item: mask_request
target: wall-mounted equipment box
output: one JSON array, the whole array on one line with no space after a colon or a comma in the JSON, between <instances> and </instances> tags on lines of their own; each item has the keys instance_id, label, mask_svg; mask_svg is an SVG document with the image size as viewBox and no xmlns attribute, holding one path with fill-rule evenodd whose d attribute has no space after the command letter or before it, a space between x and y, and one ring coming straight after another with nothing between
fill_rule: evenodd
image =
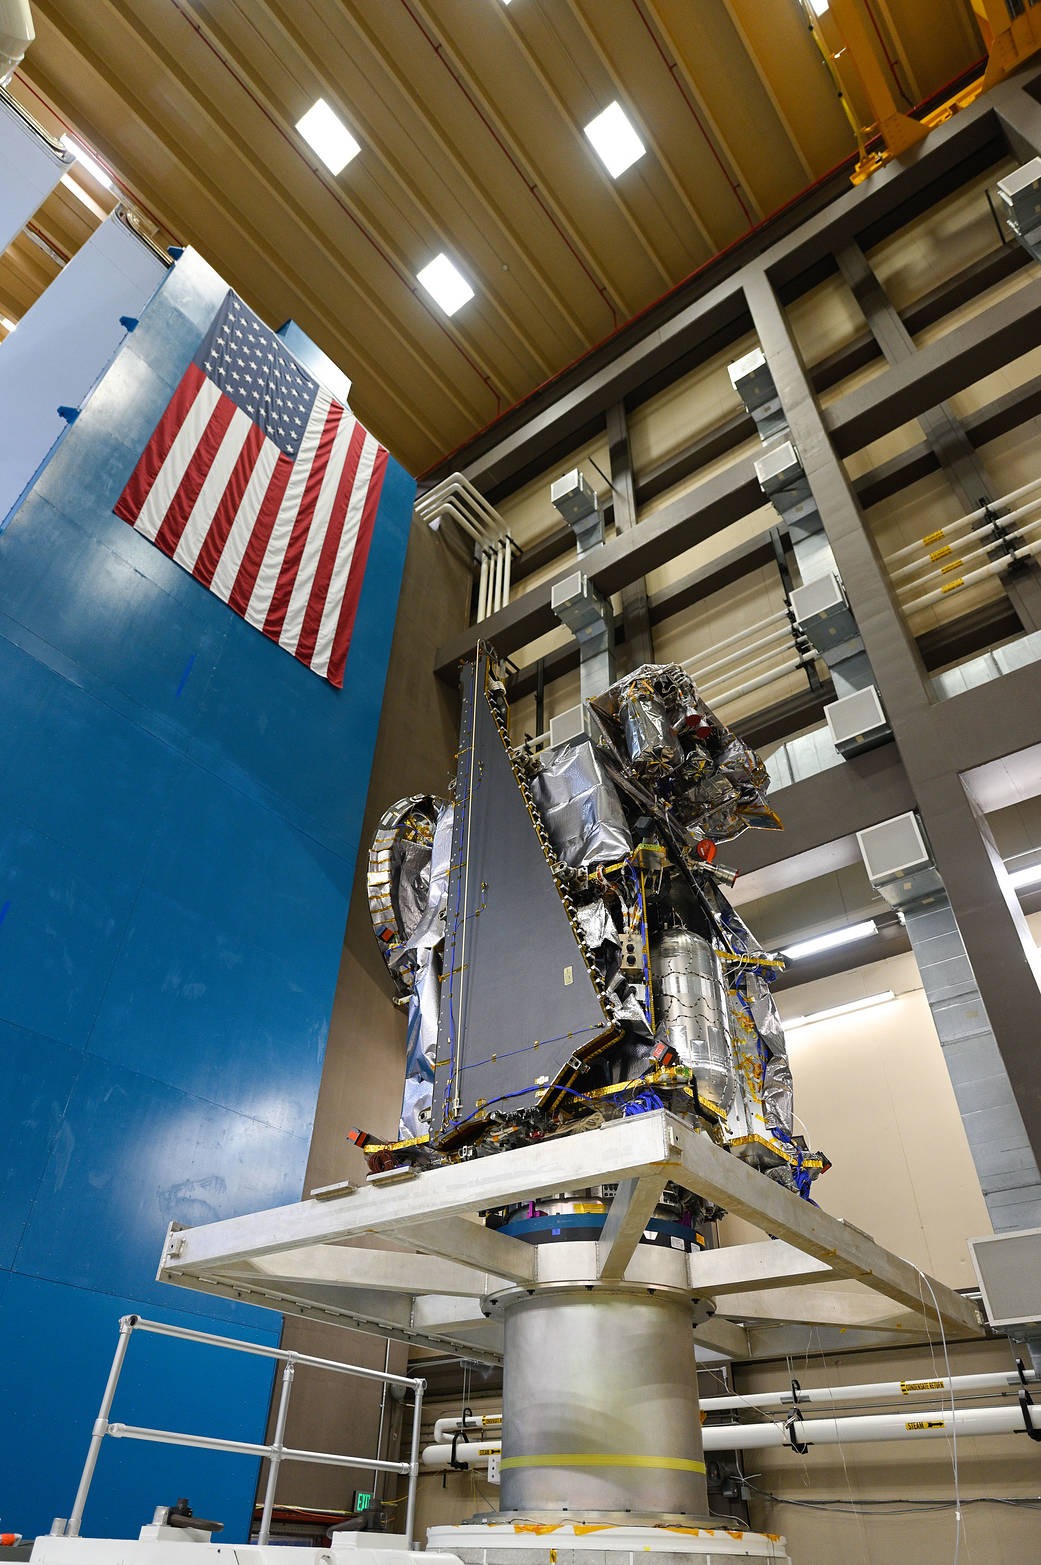
<instances>
[{"instance_id":1,"label":"wall-mounted equipment box","mask_svg":"<svg viewBox=\"0 0 1041 1565\"><path fill-rule=\"evenodd\" d=\"M1030 1326L1041 1322L1041 1227L994 1234L968 1240L973 1265L978 1279L989 1323L993 1328L1006 1329Z\"/></svg>"},{"instance_id":2,"label":"wall-mounted equipment box","mask_svg":"<svg viewBox=\"0 0 1041 1565\"><path fill-rule=\"evenodd\" d=\"M915 811L908 812L857 832L858 845L871 883L891 906L902 908L945 889L937 872L921 824Z\"/></svg>"},{"instance_id":3,"label":"wall-mounted equipment box","mask_svg":"<svg viewBox=\"0 0 1041 1565\"><path fill-rule=\"evenodd\" d=\"M872 748L892 738L892 733L876 687L872 684L824 707L824 714L832 740L840 754L847 758Z\"/></svg>"},{"instance_id":4,"label":"wall-mounted equipment box","mask_svg":"<svg viewBox=\"0 0 1041 1565\"><path fill-rule=\"evenodd\" d=\"M790 596L790 605L796 620L817 651L825 658L836 648L859 638L858 628L839 578L833 572L827 572L793 590Z\"/></svg>"}]
</instances>

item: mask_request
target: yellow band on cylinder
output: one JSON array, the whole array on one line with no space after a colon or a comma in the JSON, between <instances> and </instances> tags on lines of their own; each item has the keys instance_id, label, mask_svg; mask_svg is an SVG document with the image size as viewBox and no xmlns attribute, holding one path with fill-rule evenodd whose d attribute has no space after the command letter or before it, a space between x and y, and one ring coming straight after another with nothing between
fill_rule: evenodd
<instances>
[{"instance_id":1,"label":"yellow band on cylinder","mask_svg":"<svg viewBox=\"0 0 1041 1565\"><path fill-rule=\"evenodd\" d=\"M574 1454L515 1456L503 1458L500 1465L502 1469L528 1467L603 1467L612 1466L647 1469L663 1469L689 1471L702 1474L706 1472L705 1462L678 1458L648 1456L639 1454L585 1453Z\"/></svg>"}]
</instances>

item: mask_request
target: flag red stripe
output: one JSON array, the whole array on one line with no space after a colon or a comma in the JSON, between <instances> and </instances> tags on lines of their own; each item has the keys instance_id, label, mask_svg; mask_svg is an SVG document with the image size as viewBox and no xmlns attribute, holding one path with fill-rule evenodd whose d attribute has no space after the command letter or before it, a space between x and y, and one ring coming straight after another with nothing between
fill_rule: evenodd
<instances>
[{"instance_id":1,"label":"flag red stripe","mask_svg":"<svg viewBox=\"0 0 1041 1565\"><path fill-rule=\"evenodd\" d=\"M265 441L265 436L258 425L251 424L244 443L197 556L192 573L204 586L209 587Z\"/></svg>"},{"instance_id":2,"label":"flag red stripe","mask_svg":"<svg viewBox=\"0 0 1041 1565\"><path fill-rule=\"evenodd\" d=\"M155 535L154 542L162 551L173 556L236 410L235 404L222 393L210 417L183 476Z\"/></svg>"},{"instance_id":3,"label":"flag red stripe","mask_svg":"<svg viewBox=\"0 0 1041 1565\"><path fill-rule=\"evenodd\" d=\"M133 525L136 521L167 455L205 380L202 370L196 364L190 364L147 444L123 492L114 508L115 513Z\"/></svg>"},{"instance_id":4,"label":"flag red stripe","mask_svg":"<svg viewBox=\"0 0 1041 1565\"><path fill-rule=\"evenodd\" d=\"M274 472L259 510L256 522L243 555L233 588L227 600L230 607L241 616L245 615L294 466L292 459L280 452Z\"/></svg>"},{"instance_id":5,"label":"flag red stripe","mask_svg":"<svg viewBox=\"0 0 1041 1565\"><path fill-rule=\"evenodd\" d=\"M364 428L356 421L349 443L344 465L315 574L295 655L302 661L309 664L314 653L333 572L339 550L349 504L366 435Z\"/></svg>"},{"instance_id":6,"label":"flag red stripe","mask_svg":"<svg viewBox=\"0 0 1041 1565\"><path fill-rule=\"evenodd\" d=\"M263 627L263 633L277 641L282 632L293 589L338 429L345 409L334 401L329 408L282 562L277 582Z\"/></svg>"},{"instance_id":7,"label":"flag red stripe","mask_svg":"<svg viewBox=\"0 0 1041 1565\"><path fill-rule=\"evenodd\" d=\"M347 658L376 516L379 506L388 455L387 450L381 446L377 452L372 472L333 643L327 678L336 688L342 688Z\"/></svg>"}]
</instances>

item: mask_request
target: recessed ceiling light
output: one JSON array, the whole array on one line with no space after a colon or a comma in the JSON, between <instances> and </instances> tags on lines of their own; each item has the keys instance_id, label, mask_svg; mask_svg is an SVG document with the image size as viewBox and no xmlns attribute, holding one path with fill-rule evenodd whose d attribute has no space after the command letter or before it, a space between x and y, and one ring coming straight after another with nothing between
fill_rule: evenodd
<instances>
[{"instance_id":1,"label":"recessed ceiling light","mask_svg":"<svg viewBox=\"0 0 1041 1565\"><path fill-rule=\"evenodd\" d=\"M1041 864L1017 869L1009 873L1009 879L1011 886L1017 889L1026 889L1041 883Z\"/></svg>"},{"instance_id":2,"label":"recessed ceiling light","mask_svg":"<svg viewBox=\"0 0 1041 1565\"><path fill-rule=\"evenodd\" d=\"M782 1026L786 1031L805 1026L820 1021L847 1015L860 1010L886 1003L895 999L893 990L887 990L840 1005L828 1008L799 1017L782 1020Z\"/></svg>"},{"instance_id":3,"label":"recessed ceiling light","mask_svg":"<svg viewBox=\"0 0 1041 1565\"><path fill-rule=\"evenodd\" d=\"M418 281L447 315L452 315L464 304L474 296L474 290L446 254L441 253L417 273Z\"/></svg>"},{"instance_id":4,"label":"recessed ceiling light","mask_svg":"<svg viewBox=\"0 0 1041 1565\"><path fill-rule=\"evenodd\" d=\"M324 99L320 98L296 124L296 128L333 174L338 174L361 150L360 144Z\"/></svg>"},{"instance_id":5,"label":"recessed ceiling light","mask_svg":"<svg viewBox=\"0 0 1041 1565\"><path fill-rule=\"evenodd\" d=\"M94 179L106 189L113 189L113 181L104 168L81 145L65 133L61 138L62 144Z\"/></svg>"},{"instance_id":6,"label":"recessed ceiling light","mask_svg":"<svg viewBox=\"0 0 1041 1565\"><path fill-rule=\"evenodd\" d=\"M17 323L5 315L0 315L0 324L8 334L16 329Z\"/></svg>"},{"instance_id":7,"label":"recessed ceiling light","mask_svg":"<svg viewBox=\"0 0 1041 1565\"><path fill-rule=\"evenodd\" d=\"M599 115L584 127L585 133L612 177L617 177L643 155L647 150L619 102L614 101Z\"/></svg>"},{"instance_id":8,"label":"recessed ceiling light","mask_svg":"<svg viewBox=\"0 0 1041 1565\"><path fill-rule=\"evenodd\" d=\"M877 934L877 926L874 920L868 921L845 927L794 944L786 948L782 948L783 954L790 959L796 960L834 948L865 939Z\"/></svg>"}]
</instances>

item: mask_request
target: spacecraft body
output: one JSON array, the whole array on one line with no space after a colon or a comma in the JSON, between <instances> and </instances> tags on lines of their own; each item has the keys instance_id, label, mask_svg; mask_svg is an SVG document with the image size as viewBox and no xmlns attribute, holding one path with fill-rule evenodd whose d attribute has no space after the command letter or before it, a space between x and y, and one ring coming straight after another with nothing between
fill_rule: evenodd
<instances>
[{"instance_id":1,"label":"spacecraft body","mask_svg":"<svg viewBox=\"0 0 1041 1565\"><path fill-rule=\"evenodd\" d=\"M804 1196L827 1162L793 1132L791 1071L770 984L785 962L760 947L725 895L735 876L718 862L718 848L749 828L778 829L781 823L766 801L767 772L759 757L715 716L679 665L644 665L586 704L588 733L547 751L510 743L505 687L494 654L484 647L462 675L463 711L457 769L449 801L422 795L400 801L383 815L368 861L373 925L409 1016L407 1072L398 1141L384 1144L355 1132L375 1169L477 1156L602 1123L606 1119L664 1107L695 1122L738 1156ZM694 1204L662 1216L662 1223L686 1225L688 1239L713 1215Z\"/></svg>"}]
</instances>

